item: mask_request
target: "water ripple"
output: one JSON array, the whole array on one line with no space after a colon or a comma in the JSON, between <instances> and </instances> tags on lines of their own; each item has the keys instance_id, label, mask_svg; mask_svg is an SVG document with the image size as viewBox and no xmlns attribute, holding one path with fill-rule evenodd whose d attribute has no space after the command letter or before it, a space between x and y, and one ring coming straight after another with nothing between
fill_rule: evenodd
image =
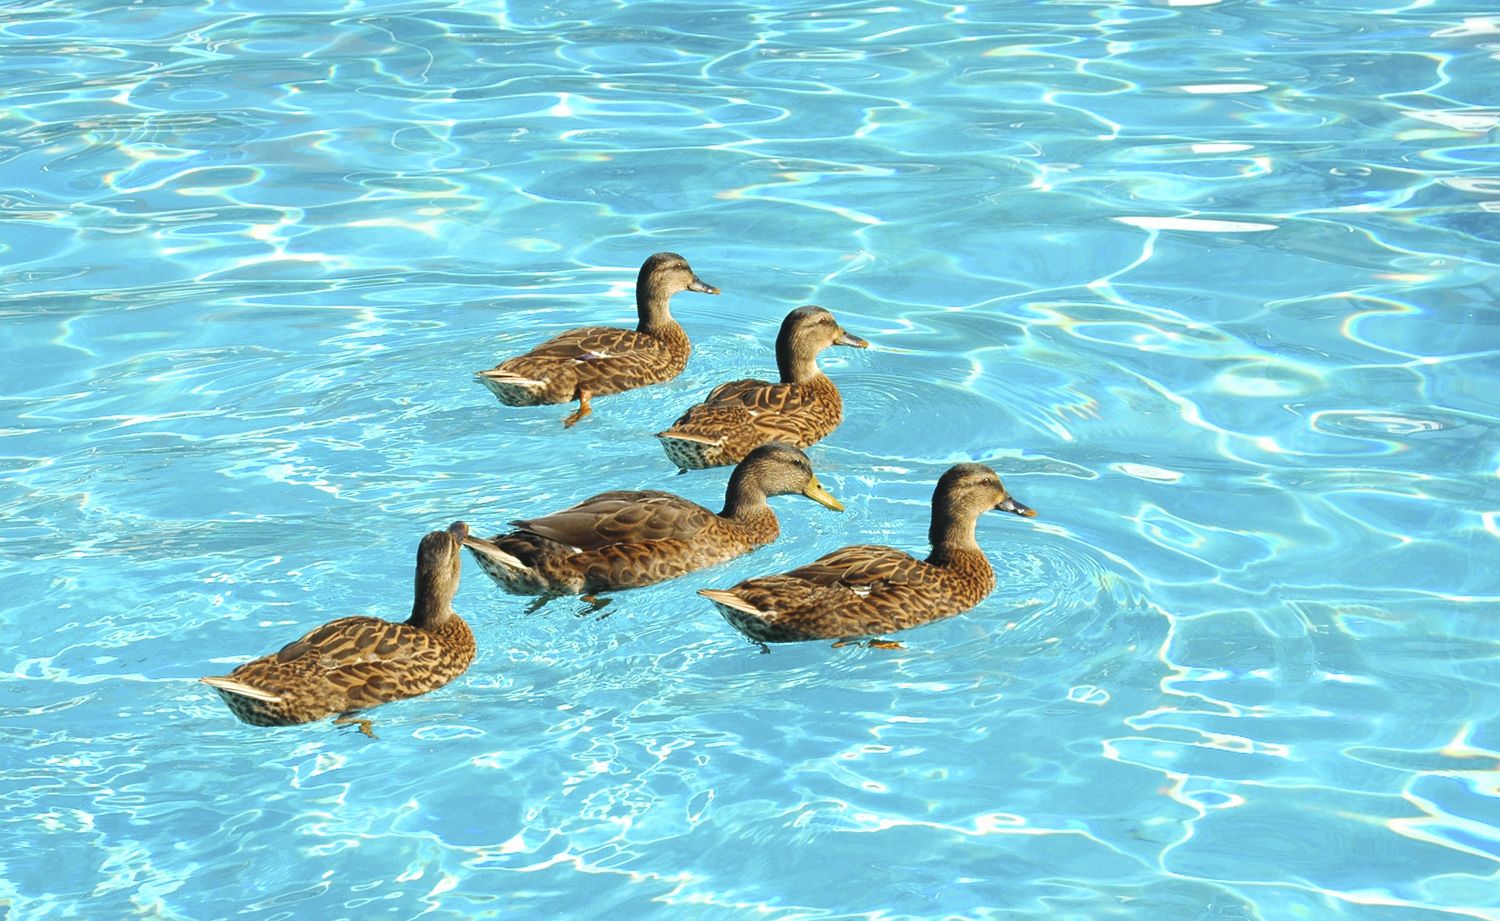
<instances>
[{"instance_id":1,"label":"water ripple","mask_svg":"<svg viewBox=\"0 0 1500 921\"><path fill-rule=\"evenodd\" d=\"M234 3L10 7L0 19L0 262L7 362L0 363L0 576L10 654L0 662L2 900L16 918L54 917L626 916L1496 919L1497 686L1494 454L1496 111L1492 94L1496 18L1448 0L1392 5L1176 0L1115 4L554 4ZM847 513L778 498L779 542L712 571L618 597L601 619L561 600L530 616L471 569L456 602L481 642L475 667L443 691L377 711L378 740L317 725L263 733L238 725L196 681L345 613L404 616L415 536L461 517L484 529L610 488L667 488L709 505L723 498L723 470L678 477L649 437L720 380L770 374L779 320L799 303L822 303L874 348L824 359L845 397L845 424L809 454ZM978 529L1000 584L973 612L902 634L902 650L803 644L760 654L693 593L871 540L921 552L934 479L958 460L989 462L1041 517L987 516ZM647 252L681 251L724 296L673 301L696 355L678 380L606 399L571 432L556 408L502 408L467 375L566 327L631 320L633 274Z\"/></svg>"}]
</instances>

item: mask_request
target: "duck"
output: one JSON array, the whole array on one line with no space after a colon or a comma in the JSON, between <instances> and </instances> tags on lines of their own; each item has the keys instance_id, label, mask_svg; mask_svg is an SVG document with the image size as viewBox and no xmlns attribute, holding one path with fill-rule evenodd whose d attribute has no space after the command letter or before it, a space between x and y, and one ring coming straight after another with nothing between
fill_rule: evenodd
<instances>
[{"instance_id":1,"label":"duck","mask_svg":"<svg viewBox=\"0 0 1500 921\"><path fill-rule=\"evenodd\" d=\"M787 313L776 339L776 357L780 383L749 379L727 382L712 390L704 401L689 408L668 430L656 434L666 454L683 471L738 463L757 445L776 440L805 449L830 434L842 422L842 402L837 386L817 367L817 354L832 345L867 349L869 342L844 330L829 310L817 305L805 305Z\"/></svg>"},{"instance_id":2,"label":"duck","mask_svg":"<svg viewBox=\"0 0 1500 921\"><path fill-rule=\"evenodd\" d=\"M1011 496L994 470L981 463L955 464L942 475L933 491L929 555L921 560L897 548L877 545L846 546L789 572L746 580L728 589L702 589L699 594L709 599L732 626L760 644L836 638L836 645L906 629L967 611L989 595L996 583L993 569L976 541L976 523L984 511L999 510L1030 518L1037 513ZM870 644L899 649L898 643L877 639Z\"/></svg>"},{"instance_id":3,"label":"duck","mask_svg":"<svg viewBox=\"0 0 1500 921\"><path fill-rule=\"evenodd\" d=\"M511 522L514 529L488 540L472 539L465 544L482 569L507 593L540 596L532 610L559 595L580 595L596 609L609 602L596 593L656 584L736 557L775 540L780 530L767 497L798 493L838 512L844 506L820 484L806 455L796 447L775 443L756 447L730 474L723 509L718 513L671 493L660 491L611 491L595 495L572 507L543 517Z\"/></svg>"},{"instance_id":4,"label":"duck","mask_svg":"<svg viewBox=\"0 0 1500 921\"><path fill-rule=\"evenodd\" d=\"M418 547L412 614L404 623L366 616L345 617L324 624L274 653L241 664L227 675L202 677L199 681L214 688L237 718L250 725L281 726L307 723L337 714L334 724L355 724L366 736L375 737L369 720L356 715L376 705L421 695L443 687L465 671L476 655L476 641L468 625L450 606L459 584L462 555L459 548L469 537L469 526L460 520L445 530L429 532Z\"/></svg>"},{"instance_id":5,"label":"duck","mask_svg":"<svg viewBox=\"0 0 1500 921\"><path fill-rule=\"evenodd\" d=\"M564 427L571 427L591 412L590 398L664 382L681 374L691 353L691 344L685 332L670 314L669 303L673 295L683 290L718 295L721 290L701 280L681 255L661 251L649 257L641 267L635 287L639 322L635 330L609 327L581 327L561 333L521 355L503 361L492 369L475 372L475 377L505 405L522 406L578 402L578 408L563 420Z\"/></svg>"}]
</instances>

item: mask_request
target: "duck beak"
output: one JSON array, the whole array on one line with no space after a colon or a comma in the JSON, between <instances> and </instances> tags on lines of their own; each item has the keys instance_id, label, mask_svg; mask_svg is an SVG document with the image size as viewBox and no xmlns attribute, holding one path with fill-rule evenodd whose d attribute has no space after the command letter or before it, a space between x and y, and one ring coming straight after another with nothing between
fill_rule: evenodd
<instances>
[{"instance_id":1,"label":"duck beak","mask_svg":"<svg viewBox=\"0 0 1500 921\"><path fill-rule=\"evenodd\" d=\"M834 341L834 345L854 347L857 348L866 348L870 345L867 340L853 335L844 330L840 329L840 335Z\"/></svg>"},{"instance_id":2,"label":"duck beak","mask_svg":"<svg viewBox=\"0 0 1500 921\"><path fill-rule=\"evenodd\" d=\"M446 530L455 540L460 545L466 543L469 538L470 528L464 521L454 521Z\"/></svg>"},{"instance_id":3,"label":"duck beak","mask_svg":"<svg viewBox=\"0 0 1500 921\"><path fill-rule=\"evenodd\" d=\"M720 289L708 284L695 275L688 284L687 290L696 292L716 295L720 293Z\"/></svg>"},{"instance_id":4,"label":"duck beak","mask_svg":"<svg viewBox=\"0 0 1500 921\"><path fill-rule=\"evenodd\" d=\"M1019 502L1008 495L994 506L995 509L1006 511L1028 518L1036 517L1037 513L1031 508Z\"/></svg>"},{"instance_id":5,"label":"duck beak","mask_svg":"<svg viewBox=\"0 0 1500 921\"><path fill-rule=\"evenodd\" d=\"M843 511L845 506L822 486L815 477L812 477L803 490L802 494L824 506L836 511Z\"/></svg>"}]
</instances>

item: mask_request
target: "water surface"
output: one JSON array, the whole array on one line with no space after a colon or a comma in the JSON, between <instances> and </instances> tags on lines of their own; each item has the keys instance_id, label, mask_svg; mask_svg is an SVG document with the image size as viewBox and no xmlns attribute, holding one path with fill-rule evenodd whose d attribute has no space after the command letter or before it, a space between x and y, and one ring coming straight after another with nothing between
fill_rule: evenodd
<instances>
[{"instance_id":1,"label":"water surface","mask_svg":"<svg viewBox=\"0 0 1500 921\"><path fill-rule=\"evenodd\" d=\"M1500 239L1500 19L1479 4L1308 2L758 4L620 1L567 3L13 3L0 7L0 331L0 589L3 607L0 905L18 918L953 917L1084 919L1500 919L1500 643L1495 425ZM665 488L714 505L724 471L677 476L650 436L720 380L768 373L781 316L817 302L879 347L824 361L845 396L846 424L810 455L847 513L776 499L783 539L713 571L620 596L601 620L561 601L530 617L468 562L457 605L479 635L478 661L446 690L376 711L377 742L321 724L268 732L240 725L196 678L280 646L318 623L355 612L404 617L418 538L461 517L484 533L608 488ZM1040 518L988 517L979 528L1001 586L969 615L913 630L895 651L802 644L761 655L694 594L867 540L922 550L931 486L948 464L990 462ZM572 325L629 322L635 268L654 250L678 251L725 294L673 302L697 349L675 382L605 400L574 430L560 427L566 408L502 408L468 374Z\"/></svg>"}]
</instances>

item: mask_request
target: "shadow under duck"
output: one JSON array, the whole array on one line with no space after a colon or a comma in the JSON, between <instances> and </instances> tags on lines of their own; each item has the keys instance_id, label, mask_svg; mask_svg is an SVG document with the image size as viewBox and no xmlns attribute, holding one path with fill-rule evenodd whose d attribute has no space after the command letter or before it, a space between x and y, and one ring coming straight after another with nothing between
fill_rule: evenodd
<instances>
[{"instance_id":1,"label":"shadow under duck","mask_svg":"<svg viewBox=\"0 0 1500 921\"><path fill-rule=\"evenodd\" d=\"M816 364L819 352L833 345L866 348L869 342L846 332L827 309L809 304L790 312L782 322L775 346L780 383L749 379L727 382L714 389L703 402L691 407L667 430L657 435L668 457L683 470L734 464L745 457L755 446L774 441L806 448L831 433L842 421L842 402L838 389Z\"/></svg>"},{"instance_id":2,"label":"shadow under duck","mask_svg":"<svg viewBox=\"0 0 1500 921\"><path fill-rule=\"evenodd\" d=\"M670 316L670 297L682 290L718 295L719 289L700 280L682 256L664 251L648 257L640 270L635 288L639 322L635 330L609 327L585 327L565 331L525 353L504 361L492 369L474 374L505 405L527 406L578 401L579 408L563 420L568 428L591 412L590 398L667 381L682 373L691 352L691 344L683 328Z\"/></svg>"},{"instance_id":3,"label":"shadow under duck","mask_svg":"<svg viewBox=\"0 0 1500 921\"><path fill-rule=\"evenodd\" d=\"M851 639L883 635L961 613L975 606L995 588L994 570L975 540L976 521L986 510L997 509L1032 518L1036 513L1010 496L995 471L981 464L969 463L952 466L940 479L933 494L930 532L931 552L924 561L895 548L876 545L849 546L830 553L808 565L785 573L751 579L726 590L704 589L698 593L710 599L732 625L754 640L767 643L825 639Z\"/></svg>"},{"instance_id":4,"label":"shadow under duck","mask_svg":"<svg viewBox=\"0 0 1500 921\"><path fill-rule=\"evenodd\" d=\"M457 521L446 530L428 533L419 545L415 579L415 594L411 618L401 623L365 616L345 617L322 625L275 653L239 665L229 675L204 677L199 680L213 687L240 721L259 726L278 726L305 723L338 714L337 723L354 723L373 737L368 720L353 717L354 713L379 704L420 695L444 686L468 668L476 653L475 639L468 625L452 610L451 603L459 584L462 558L459 548L468 535L468 525Z\"/></svg>"},{"instance_id":5,"label":"shadow under duck","mask_svg":"<svg viewBox=\"0 0 1500 921\"><path fill-rule=\"evenodd\" d=\"M805 454L791 446L774 444L757 447L730 475L723 510L717 514L687 499L662 491L615 491L598 494L575 506L541 518L511 522L515 529L486 541L472 537L464 542L481 567L508 593L548 597L646 586L732 559L776 539L780 526L766 499L771 496L799 493L829 508L842 511L843 506L820 485Z\"/></svg>"}]
</instances>

